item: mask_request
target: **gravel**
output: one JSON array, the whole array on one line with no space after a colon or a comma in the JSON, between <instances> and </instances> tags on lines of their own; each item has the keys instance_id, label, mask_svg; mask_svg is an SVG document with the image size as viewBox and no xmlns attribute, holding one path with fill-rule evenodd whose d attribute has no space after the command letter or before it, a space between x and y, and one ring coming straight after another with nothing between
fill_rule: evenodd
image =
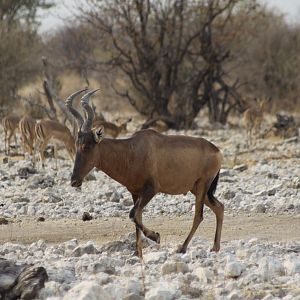
<instances>
[{"instance_id":1,"label":"gravel","mask_svg":"<svg viewBox=\"0 0 300 300\"><path fill-rule=\"evenodd\" d=\"M65 300L72 299L132 299L223 299L293 299L300 300L300 242L268 242L256 239L222 242L222 250L218 254L209 252L209 241L195 237L192 241L187 253L183 255L175 253L177 245L167 244L160 247L149 242L144 250L144 261L132 256L133 235L128 235L124 239L98 247L92 240L82 245L75 239L60 244L50 245L41 240L29 245L6 243L0 246L0 257L22 264L32 264L44 267L47 272L49 279L40 293L39 299ZM72 218L81 219L87 217L87 220L115 216L127 217L133 203L129 192L102 172L92 171L80 190L70 187L70 177L72 170L72 162L60 160L59 170L54 169L55 162L48 158L46 169L34 169L28 156L26 159L15 161L9 158L1 165L0 176L0 218L2 226L6 226L6 220L29 217L49 219ZM241 212L252 214L300 214L300 180L299 161L300 155L299 138L291 139L270 144L267 140L263 140L253 151L247 152L243 132L232 129L228 135L228 129L226 127L206 132L206 137L222 149L224 156L224 162L216 195L225 206L225 214L235 215ZM159 194L148 204L144 211L145 217L190 214L194 209L194 198L192 194L174 196ZM188 135L197 135L197 130L187 132Z\"/></svg>"}]
</instances>

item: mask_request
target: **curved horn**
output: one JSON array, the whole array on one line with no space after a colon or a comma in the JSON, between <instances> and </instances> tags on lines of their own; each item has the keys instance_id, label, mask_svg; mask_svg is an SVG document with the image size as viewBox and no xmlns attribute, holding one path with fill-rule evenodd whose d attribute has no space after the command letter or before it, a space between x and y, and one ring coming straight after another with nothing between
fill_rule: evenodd
<instances>
[{"instance_id":1,"label":"curved horn","mask_svg":"<svg viewBox=\"0 0 300 300\"><path fill-rule=\"evenodd\" d=\"M90 96L94 94L96 91L100 90L99 88L91 91L90 91L82 96L81 100L81 104L83 108L86 112L87 113L87 117L83 125L82 131L84 132L88 132L91 130L92 124L94 117L94 113L92 108L89 104L89 100Z\"/></svg>"},{"instance_id":2,"label":"curved horn","mask_svg":"<svg viewBox=\"0 0 300 300\"><path fill-rule=\"evenodd\" d=\"M83 92L87 90L87 88L85 88L71 94L66 100L66 106L70 112L75 118L77 122L79 131L84 122L84 120L82 116L80 114L76 109L72 107L72 103L74 98Z\"/></svg>"}]
</instances>

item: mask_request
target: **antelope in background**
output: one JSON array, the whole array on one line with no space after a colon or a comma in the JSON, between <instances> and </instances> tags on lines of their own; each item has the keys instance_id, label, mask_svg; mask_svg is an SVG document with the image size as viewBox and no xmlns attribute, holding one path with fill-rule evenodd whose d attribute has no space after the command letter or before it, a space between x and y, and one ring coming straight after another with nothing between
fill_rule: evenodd
<instances>
[{"instance_id":1,"label":"antelope in background","mask_svg":"<svg viewBox=\"0 0 300 300\"><path fill-rule=\"evenodd\" d=\"M7 116L2 119L2 125L4 129L4 136L5 150L5 154L9 155L10 153L10 143L12 136L14 136L15 144L15 149L17 149L17 144L16 131L18 128L18 126L20 118L16 116Z\"/></svg>"},{"instance_id":2,"label":"antelope in background","mask_svg":"<svg viewBox=\"0 0 300 300\"><path fill-rule=\"evenodd\" d=\"M120 125L119 126L111 122L106 121L101 119L95 119L94 118L92 127L95 128L100 127L98 126L103 126L105 130L105 134L113 138L117 138L120 134L126 134L127 132L127 125L132 119L130 118L125 122Z\"/></svg>"},{"instance_id":3,"label":"antelope in background","mask_svg":"<svg viewBox=\"0 0 300 300\"><path fill-rule=\"evenodd\" d=\"M77 121L79 130L76 143L76 154L74 166L71 178L71 186L80 187L85 176L95 167L102 171L121 184L125 186L132 195L134 205L130 212L129 216L135 224L136 230L136 254L142 258L141 231L148 238L160 244L160 235L144 226L142 222L142 210L157 193L164 193L173 195L186 193L190 191L196 196L195 213L192 228L183 245L178 248L178 252L185 253L188 245L203 218L204 203L216 214L216 228L213 251L219 251L224 210L223 204L218 201L214 195L217 185L223 155L217 147L205 139L185 136L167 136L150 129L139 131L129 138L125 139L119 139L103 138L104 126L92 129L94 114L92 109L88 102L91 95L98 90L93 90L85 94L80 101L87 116L85 120L76 109L72 108L72 102L75 97L87 89L83 89L72 94L66 101L66 105Z\"/></svg>"},{"instance_id":4,"label":"antelope in background","mask_svg":"<svg viewBox=\"0 0 300 300\"><path fill-rule=\"evenodd\" d=\"M270 101L272 99L270 98L256 99L255 97L256 106L251 108L249 108L244 111L244 125L246 129L247 139L247 144L248 146L252 145L252 141L253 135L254 134L256 139L258 138L260 131L261 126L264 116L264 112L266 111L266 107Z\"/></svg>"},{"instance_id":5,"label":"antelope in background","mask_svg":"<svg viewBox=\"0 0 300 300\"><path fill-rule=\"evenodd\" d=\"M73 137L68 127L55 121L49 120L42 120L36 123L35 130L36 138L41 162L44 169L45 163L44 151L46 147L51 139L57 140L63 142L70 157L74 162L75 148L75 142ZM57 146L55 143L54 148L54 154L56 162L56 170L57 168Z\"/></svg>"},{"instance_id":6,"label":"antelope in background","mask_svg":"<svg viewBox=\"0 0 300 300\"><path fill-rule=\"evenodd\" d=\"M35 130L36 120L31 117L27 115L27 116L22 117L20 121L19 122L19 128L21 135L24 154L27 152L31 155L35 154L34 153L35 141Z\"/></svg>"}]
</instances>

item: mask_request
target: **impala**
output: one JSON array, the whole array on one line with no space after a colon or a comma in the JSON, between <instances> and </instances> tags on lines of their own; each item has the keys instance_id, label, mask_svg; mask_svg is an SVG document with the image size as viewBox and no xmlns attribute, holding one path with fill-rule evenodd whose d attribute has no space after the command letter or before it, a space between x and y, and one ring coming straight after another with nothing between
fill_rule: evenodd
<instances>
[{"instance_id":1,"label":"impala","mask_svg":"<svg viewBox=\"0 0 300 300\"><path fill-rule=\"evenodd\" d=\"M20 118L16 116L7 116L2 119L2 125L4 129L4 134L5 150L5 154L10 154L10 143L12 136L14 136L15 144L15 148L17 148L17 142L16 133L15 133L18 128L18 126Z\"/></svg>"},{"instance_id":2,"label":"impala","mask_svg":"<svg viewBox=\"0 0 300 300\"><path fill-rule=\"evenodd\" d=\"M33 155L34 151L35 137L35 130L36 120L29 116L25 116L20 119L19 124L19 129L21 134L23 149L24 153L27 152L31 155Z\"/></svg>"},{"instance_id":3,"label":"impala","mask_svg":"<svg viewBox=\"0 0 300 300\"><path fill-rule=\"evenodd\" d=\"M120 125L119 126L111 122L110 122L103 120L94 120L93 123L92 127L95 128L102 126L104 126L103 127L105 131L105 135L114 138L118 137L121 134L126 134L127 132L127 125L130 121L131 123L131 118L125 122Z\"/></svg>"},{"instance_id":4,"label":"impala","mask_svg":"<svg viewBox=\"0 0 300 300\"><path fill-rule=\"evenodd\" d=\"M271 98L265 98L261 99L255 99L256 103L256 107L249 108L244 111L244 123L246 130L247 138L247 142L248 146L252 144L252 138L254 133L255 137L256 138L257 138L259 134L264 115L268 102L270 102Z\"/></svg>"},{"instance_id":5,"label":"impala","mask_svg":"<svg viewBox=\"0 0 300 300\"><path fill-rule=\"evenodd\" d=\"M185 253L188 245L203 218L204 203L216 214L216 228L213 251L219 251L224 210L223 204L218 201L214 195L217 185L222 159L221 151L214 145L205 139L185 136L167 136L150 129L137 132L132 137L125 139L117 139L103 138L104 128L101 126L92 130L94 113L88 102L91 95L98 90L93 90L83 95L81 102L87 116L85 120L72 106L72 100L85 90L81 90L68 97L66 105L77 120L79 130L76 143L76 156L71 181L72 187L80 187L85 176L95 167L126 187L132 195L134 205L130 212L129 216L135 224L136 230L136 254L142 258L141 231L148 238L160 244L160 235L144 226L142 222L142 210L157 193L162 193L174 195L179 194L184 194L190 191L194 194L196 199L194 220L189 234L183 244L178 248L178 252Z\"/></svg>"},{"instance_id":6,"label":"impala","mask_svg":"<svg viewBox=\"0 0 300 300\"><path fill-rule=\"evenodd\" d=\"M44 151L50 140L52 139L63 142L70 157L74 162L75 148L75 142L73 137L68 127L62 124L55 121L49 120L42 120L37 123L35 127L35 131L39 152L43 168L45 167L44 160L45 162ZM54 150L54 154L56 161L56 169L57 167L57 146L55 143Z\"/></svg>"}]
</instances>

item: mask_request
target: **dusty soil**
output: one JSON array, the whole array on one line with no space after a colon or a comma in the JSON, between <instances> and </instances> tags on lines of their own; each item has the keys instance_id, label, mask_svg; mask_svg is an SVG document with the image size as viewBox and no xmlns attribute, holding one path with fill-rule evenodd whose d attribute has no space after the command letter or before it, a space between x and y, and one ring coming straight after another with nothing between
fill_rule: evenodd
<instances>
[{"instance_id":1,"label":"dusty soil","mask_svg":"<svg viewBox=\"0 0 300 300\"><path fill-rule=\"evenodd\" d=\"M9 242L15 242L28 244L41 239L53 244L60 243L75 238L81 243L88 240L93 240L99 245L119 239L131 232L134 232L134 226L129 219L119 218L103 218L85 222L76 219L48 220L41 222L31 219L14 220L14 222L7 225L0 225L0 243ZM240 239L248 239L252 238L265 239L269 241L300 241L300 215L288 215L270 216L263 214L257 214L252 216L243 215L235 216L225 216L222 238L222 242ZM179 244L185 239L191 227L192 221L192 217L171 217L162 216L150 219L144 218L145 225L161 234L161 243L174 243ZM205 237L213 242L215 226L215 221L213 216L206 216L195 235Z\"/></svg>"}]
</instances>

